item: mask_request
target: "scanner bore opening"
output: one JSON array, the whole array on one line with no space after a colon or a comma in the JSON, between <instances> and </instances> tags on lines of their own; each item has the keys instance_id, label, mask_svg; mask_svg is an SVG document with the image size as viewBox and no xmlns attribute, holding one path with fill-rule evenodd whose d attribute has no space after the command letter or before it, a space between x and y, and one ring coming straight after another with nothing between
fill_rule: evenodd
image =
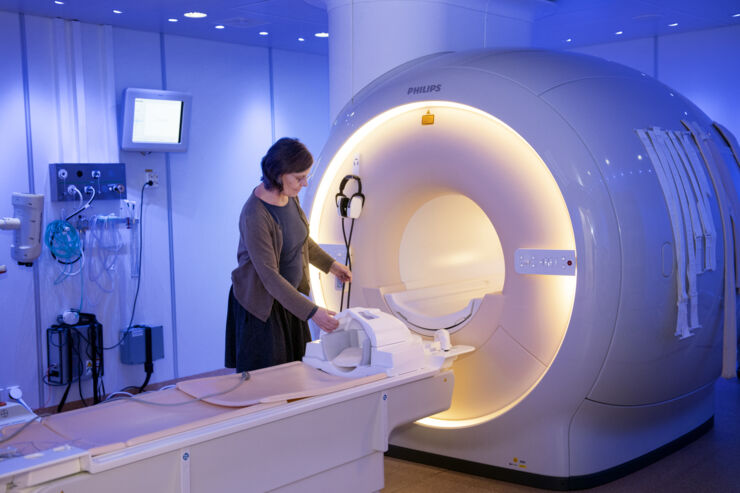
<instances>
[{"instance_id":1,"label":"scanner bore opening","mask_svg":"<svg viewBox=\"0 0 740 493\"><path fill-rule=\"evenodd\" d=\"M430 200L417 209L408 221L401 239L399 251L399 267L401 280L405 287L404 291L385 293L385 300L390 310L413 330L425 335L433 335L436 330L445 329L454 332L464 327L474 315L486 293L500 292L504 283L505 267L503 251L496 230L487 215L473 200L462 194L446 194Z\"/></svg>"},{"instance_id":2,"label":"scanner bore opening","mask_svg":"<svg viewBox=\"0 0 740 493\"><path fill-rule=\"evenodd\" d=\"M468 197L488 215L508 263L513 261L517 248L574 250L575 242L570 215L561 191L546 163L519 133L488 112L450 101L425 101L397 106L375 116L359 127L347 125L328 145L323 163L319 159L319 179L307 189L311 236L322 245L336 246L342 243L336 208L331 200L343 176L353 172L353 160L357 157L367 199L353 239L353 306L387 307L384 294L407 290L415 280L404 272L401 245L406 229L424 221L413 217L424 205L447 194ZM553 360L568 327L575 296L575 277L523 275L508 269L505 285L499 292L488 292L464 329L454 333L453 344L470 344L478 349L455 362L456 381L451 409L424 421L424 425L442 428L466 428L491 420L515 406L535 388ZM333 279L312 271L311 283L317 304L332 305L331 296L336 289ZM421 116L431 110L436 116L434 125L420 125Z\"/></svg>"}]
</instances>

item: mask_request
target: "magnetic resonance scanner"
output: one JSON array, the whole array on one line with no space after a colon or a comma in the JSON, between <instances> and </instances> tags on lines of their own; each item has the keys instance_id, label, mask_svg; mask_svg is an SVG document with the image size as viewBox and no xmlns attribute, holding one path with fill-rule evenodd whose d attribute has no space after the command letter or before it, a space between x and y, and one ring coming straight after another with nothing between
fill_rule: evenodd
<instances>
[{"instance_id":1,"label":"magnetic resonance scanner","mask_svg":"<svg viewBox=\"0 0 740 493\"><path fill-rule=\"evenodd\" d=\"M360 175L366 200L352 239L353 306L372 307L394 315L423 337L432 337L437 329L449 330L453 343L477 348L454 363L456 379L451 409L395 431L390 442L398 449L441 460L450 457L500 471L574 485L613 473L621 465L712 424L713 383L720 373L724 325L733 329L736 273L731 221L740 184L735 138L680 94L640 72L590 56L554 52L483 50L432 55L408 63L371 82L342 110L334 124L304 199L313 238L331 251L344 245L333 197L346 174ZM338 290L332 278L312 270L312 290L318 303L338 307Z\"/></svg>"}]
</instances>

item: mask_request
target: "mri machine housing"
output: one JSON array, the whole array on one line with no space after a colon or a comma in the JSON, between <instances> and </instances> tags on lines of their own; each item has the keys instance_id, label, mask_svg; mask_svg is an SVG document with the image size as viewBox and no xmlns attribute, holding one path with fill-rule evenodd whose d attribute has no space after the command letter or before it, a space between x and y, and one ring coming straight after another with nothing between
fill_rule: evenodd
<instances>
[{"instance_id":1,"label":"mri machine housing","mask_svg":"<svg viewBox=\"0 0 740 493\"><path fill-rule=\"evenodd\" d=\"M737 281L728 215L740 189L737 156L709 118L687 99L649 76L617 64L582 55L536 51L481 51L431 55L408 63L375 80L352 99L336 120L304 199L313 238L330 249L342 250L342 232L333 199L343 175L360 174L367 201L354 229L352 305L374 307L395 314L423 336L431 336L438 327L450 328L453 344L468 344L478 349L455 362L456 383L450 410L397 430L391 438L397 454L452 467L555 488L581 487L603 482L709 428L713 418L713 383L720 373L724 303L736 306L735 291L724 284ZM312 292L318 300L336 308L339 299L333 280L313 271Z\"/></svg>"}]
</instances>

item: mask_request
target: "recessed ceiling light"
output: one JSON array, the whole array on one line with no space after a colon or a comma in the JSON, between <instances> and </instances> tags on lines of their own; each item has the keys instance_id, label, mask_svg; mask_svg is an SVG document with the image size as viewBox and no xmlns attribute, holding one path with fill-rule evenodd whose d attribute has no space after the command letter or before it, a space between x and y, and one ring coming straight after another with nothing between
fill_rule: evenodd
<instances>
[{"instance_id":1,"label":"recessed ceiling light","mask_svg":"<svg viewBox=\"0 0 740 493\"><path fill-rule=\"evenodd\" d=\"M306 40L302 37L299 37L298 40L299 42L303 42Z\"/></svg>"},{"instance_id":2,"label":"recessed ceiling light","mask_svg":"<svg viewBox=\"0 0 740 493\"><path fill-rule=\"evenodd\" d=\"M258 33L260 34L258 35L263 36L267 36L269 33L266 31L262 31Z\"/></svg>"},{"instance_id":3,"label":"recessed ceiling light","mask_svg":"<svg viewBox=\"0 0 740 493\"><path fill-rule=\"evenodd\" d=\"M322 38L327 38L329 37L329 33L323 32L318 32L320 33L315 33L315 37Z\"/></svg>"},{"instance_id":4,"label":"recessed ceiling light","mask_svg":"<svg viewBox=\"0 0 740 493\"><path fill-rule=\"evenodd\" d=\"M679 23L675 22L668 25L670 27L676 27L679 25L677 24Z\"/></svg>"},{"instance_id":5,"label":"recessed ceiling light","mask_svg":"<svg viewBox=\"0 0 740 493\"><path fill-rule=\"evenodd\" d=\"M121 14L122 12L122 11L115 9L113 11L114 14Z\"/></svg>"},{"instance_id":6,"label":"recessed ceiling light","mask_svg":"<svg viewBox=\"0 0 740 493\"><path fill-rule=\"evenodd\" d=\"M54 3L58 5L64 5L64 2L60 0L55 0Z\"/></svg>"},{"instance_id":7,"label":"recessed ceiling light","mask_svg":"<svg viewBox=\"0 0 740 493\"><path fill-rule=\"evenodd\" d=\"M178 19L174 18L169 18L168 21L173 23L178 22Z\"/></svg>"},{"instance_id":8,"label":"recessed ceiling light","mask_svg":"<svg viewBox=\"0 0 740 493\"><path fill-rule=\"evenodd\" d=\"M568 43L572 42L572 38L567 38L566 41Z\"/></svg>"},{"instance_id":9,"label":"recessed ceiling light","mask_svg":"<svg viewBox=\"0 0 740 493\"><path fill-rule=\"evenodd\" d=\"M202 12L192 11L190 12L186 12L183 16L190 18L203 18L207 17L207 14Z\"/></svg>"},{"instance_id":10,"label":"recessed ceiling light","mask_svg":"<svg viewBox=\"0 0 740 493\"><path fill-rule=\"evenodd\" d=\"M215 27L215 29L223 29L226 27L223 25L217 25L213 27Z\"/></svg>"},{"instance_id":11,"label":"recessed ceiling light","mask_svg":"<svg viewBox=\"0 0 740 493\"><path fill-rule=\"evenodd\" d=\"M623 33L624 32L620 30L620 31L615 32L616 35L622 35Z\"/></svg>"},{"instance_id":12,"label":"recessed ceiling light","mask_svg":"<svg viewBox=\"0 0 740 493\"><path fill-rule=\"evenodd\" d=\"M740 17L740 13L737 13L732 15L733 18L737 18Z\"/></svg>"}]
</instances>

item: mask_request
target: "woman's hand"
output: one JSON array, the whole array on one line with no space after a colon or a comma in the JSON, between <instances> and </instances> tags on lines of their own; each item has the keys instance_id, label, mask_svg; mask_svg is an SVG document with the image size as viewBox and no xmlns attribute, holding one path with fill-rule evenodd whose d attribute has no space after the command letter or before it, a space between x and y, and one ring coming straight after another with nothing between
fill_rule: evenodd
<instances>
[{"instance_id":1,"label":"woman's hand","mask_svg":"<svg viewBox=\"0 0 740 493\"><path fill-rule=\"evenodd\" d=\"M311 319L319 328L328 333L332 332L338 327L339 323L334 317L336 314L336 312L319 307L311 318Z\"/></svg>"},{"instance_id":2,"label":"woman's hand","mask_svg":"<svg viewBox=\"0 0 740 493\"><path fill-rule=\"evenodd\" d=\"M330 268L330 272L337 277L340 281L345 282L352 282L352 273L348 267L336 261L334 261Z\"/></svg>"}]
</instances>

